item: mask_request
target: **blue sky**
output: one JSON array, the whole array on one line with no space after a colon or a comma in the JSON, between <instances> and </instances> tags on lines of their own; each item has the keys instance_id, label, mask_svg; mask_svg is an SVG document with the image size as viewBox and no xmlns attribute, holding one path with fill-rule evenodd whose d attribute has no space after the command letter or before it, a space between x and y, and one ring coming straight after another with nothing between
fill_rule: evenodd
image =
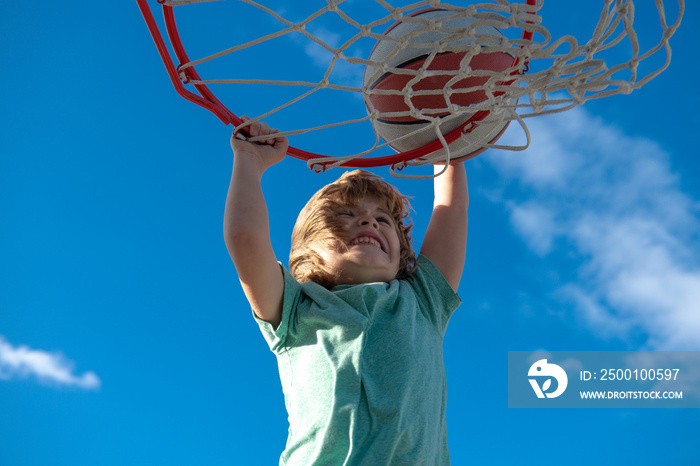
<instances>
[{"instance_id":1,"label":"blue sky","mask_svg":"<svg viewBox=\"0 0 700 466\"><path fill-rule=\"evenodd\" d=\"M0 129L0 465L275 464L286 440L286 414L275 362L253 320L222 240L222 214L232 161L229 140L231 130L206 111L178 97L168 79L135 2L24 2L0 3L0 57L5 67ZM568 113L528 120L534 143L525 153L490 151L468 162L471 199L468 254L459 292L464 302L450 323L444 346L449 384L448 424L453 464L538 464L556 457L566 464L695 464L700 414L697 410L607 409L516 410L507 408L507 352L531 350L700 350L700 165L695 135L699 98L691 80L699 71L693 48L698 2L688 2L684 23L672 41L674 59L667 71L634 94L593 101ZM288 158L265 174L275 251L285 263L295 216L313 192L343 172L313 173L299 160ZM227 65L228 77L301 73L318 74L323 60L313 47L291 38L284 45ZM195 13L189 34L196 53L212 53L249 38L263 23ZM432 203L431 180L394 180L401 191L414 197L415 242L419 246ZM255 115L269 109L276 92L224 92L234 113ZM273 116L276 127L291 121L335 120L345 116L344 107L319 101L293 116ZM360 138L350 135L292 139L292 145L326 152L351 150ZM573 17L550 0L542 12L553 29L579 28L599 12L586 10ZM339 69L339 79L356 79L352 69ZM509 130L502 140L519 142L518 130ZM639 5L639 23L647 20Z\"/></svg>"}]
</instances>

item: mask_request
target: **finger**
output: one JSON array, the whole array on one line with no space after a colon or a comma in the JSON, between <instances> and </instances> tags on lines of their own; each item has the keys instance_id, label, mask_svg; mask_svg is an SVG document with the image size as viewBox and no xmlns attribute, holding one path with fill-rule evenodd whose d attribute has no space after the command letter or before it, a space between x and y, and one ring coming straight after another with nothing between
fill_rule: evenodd
<instances>
[{"instance_id":1,"label":"finger","mask_svg":"<svg viewBox=\"0 0 700 466\"><path fill-rule=\"evenodd\" d=\"M275 137L276 138L271 138L267 140L267 143L270 145L274 146L281 138ZM269 133L271 135L273 135L280 132L279 129L278 129L274 128L276 129L271 129Z\"/></svg>"},{"instance_id":2,"label":"finger","mask_svg":"<svg viewBox=\"0 0 700 466\"><path fill-rule=\"evenodd\" d=\"M240 118L244 124L250 121L252 119L246 115L245 115L241 117ZM246 128L242 128L243 131L247 133L250 133L251 127L249 124Z\"/></svg>"},{"instance_id":3,"label":"finger","mask_svg":"<svg viewBox=\"0 0 700 466\"><path fill-rule=\"evenodd\" d=\"M247 140L247 136L250 130L249 128L241 128L242 124L239 124L234 130L232 137L233 138L241 140ZM240 120L244 123L250 121L250 117L245 115L240 117Z\"/></svg>"},{"instance_id":4,"label":"finger","mask_svg":"<svg viewBox=\"0 0 700 466\"><path fill-rule=\"evenodd\" d=\"M261 136L265 136L270 135L272 131L267 123L263 122L259 122L259 130L258 135ZM267 138L264 140L260 142L264 144L270 145L274 144L274 143L273 139L269 138Z\"/></svg>"},{"instance_id":5,"label":"finger","mask_svg":"<svg viewBox=\"0 0 700 466\"><path fill-rule=\"evenodd\" d=\"M259 121L252 124L250 128L254 127L255 128L255 132L254 136L265 136L269 134L270 129L268 124L264 122L260 121ZM266 144L268 139L264 139L266 140L259 141L259 143Z\"/></svg>"},{"instance_id":6,"label":"finger","mask_svg":"<svg viewBox=\"0 0 700 466\"><path fill-rule=\"evenodd\" d=\"M251 137L257 137L260 133L260 126L259 122L254 122L249 125L249 130Z\"/></svg>"},{"instance_id":7,"label":"finger","mask_svg":"<svg viewBox=\"0 0 700 466\"><path fill-rule=\"evenodd\" d=\"M273 146L276 148L279 148L284 147L288 145L288 141L287 137L282 136L280 137L275 138Z\"/></svg>"}]
</instances>

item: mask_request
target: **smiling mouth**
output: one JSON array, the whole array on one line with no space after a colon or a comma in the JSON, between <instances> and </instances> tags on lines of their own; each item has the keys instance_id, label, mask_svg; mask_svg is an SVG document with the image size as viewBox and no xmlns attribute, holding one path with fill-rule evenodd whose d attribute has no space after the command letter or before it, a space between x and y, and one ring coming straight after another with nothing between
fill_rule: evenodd
<instances>
[{"instance_id":1,"label":"smiling mouth","mask_svg":"<svg viewBox=\"0 0 700 466\"><path fill-rule=\"evenodd\" d=\"M383 249L380 243L376 239L369 237L365 236L361 236L356 238L350 242L350 245L356 245L365 244L374 246L382 250L383 252Z\"/></svg>"}]
</instances>

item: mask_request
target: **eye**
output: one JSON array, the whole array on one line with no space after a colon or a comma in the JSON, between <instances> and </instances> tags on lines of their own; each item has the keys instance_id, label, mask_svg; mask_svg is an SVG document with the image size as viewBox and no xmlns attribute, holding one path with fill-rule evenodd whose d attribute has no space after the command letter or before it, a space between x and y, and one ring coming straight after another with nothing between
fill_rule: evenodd
<instances>
[{"instance_id":1,"label":"eye","mask_svg":"<svg viewBox=\"0 0 700 466\"><path fill-rule=\"evenodd\" d=\"M353 215L351 211L347 210L341 210L343 211L339 211L337 215L339 216L348 217L352 217Z\"/></svg>"},{"instance_id":2,"label":"eye","mask_svg":"<svg viewBox=\"0 0 700 466\"><path fill-rule=\"evenodd\" d=\"M375 219L379 222L381 222L387 224L391 224L391 222L389 218L385 216L379 216Z\"/></svg>"}]
</instances>

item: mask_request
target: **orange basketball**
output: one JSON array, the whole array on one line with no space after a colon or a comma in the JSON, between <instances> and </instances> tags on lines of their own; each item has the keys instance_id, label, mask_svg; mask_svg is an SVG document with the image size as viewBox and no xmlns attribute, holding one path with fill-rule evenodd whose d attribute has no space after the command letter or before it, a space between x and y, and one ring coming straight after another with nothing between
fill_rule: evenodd
<instances>
[{"instance_id":1,"label":"orange basketball","mask_svg":"<svg viewBox=\"0 0 700 466\"><path fill-rule=\"evenodd\" d=\"M455 72L466 65L475 71L502 72L513 66L514 57L504 52L479 53L473 56L468 64L461 63L467 53L465 49L473 44L476 35L484 46L484 38L493 37L493 44L499 44L503 35L496 27L484 26L471 27L475 34L470 37L462 33L468 30L475 20L467 17L458 17L453 10L431 8L412 13L407 17L427 20L418 22L405 20L394 23L384 34L387 38L378 41L370 55L371 62L384 63L388 68L411 70L425 69L429 75L418 79L415 73L386 72L382 74L380 66L368 65L365 70L364 84L369 91L370 106L380 113L380 117L372 122L379 136L400 152L406 152L423 146L437 140L435 129L425 117L444 119L439 128L443 135L461 127L477 110L464 109L460 116L448 118L452 113L451 106L467 107L483 102L488 97L483 89L468 90L483 85L489 80L489 76L470 76L454 81ZM493 143L502 135L510 120L486 121L478 125L476 129L451 143L450 150L452 159L473 157L484 150L478 144ZM439 42L446 51L437 53L425 67L430 54ZM430 29L426 21L441 21L439 30ZM400 91L404 93L378 93L377 91ZM409 106L403 94L409 95ZM413 132L415 134L396 140Z\"/></svg>"}]
</instances>

